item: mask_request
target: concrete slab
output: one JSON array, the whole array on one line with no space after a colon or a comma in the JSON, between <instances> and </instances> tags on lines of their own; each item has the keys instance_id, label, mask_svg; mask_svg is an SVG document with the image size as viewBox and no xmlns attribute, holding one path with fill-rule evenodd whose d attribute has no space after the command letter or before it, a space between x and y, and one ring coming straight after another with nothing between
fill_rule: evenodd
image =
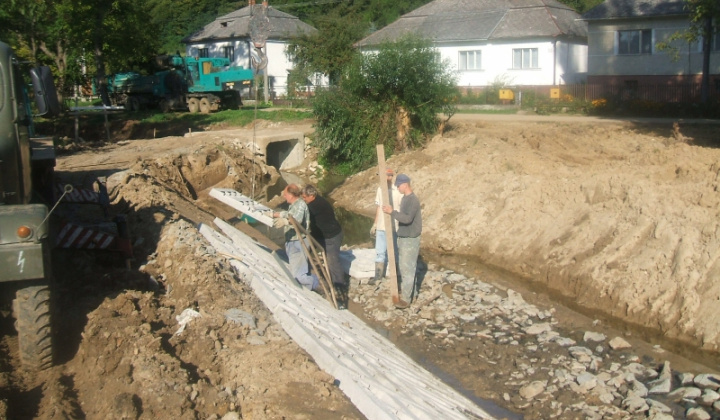
<instances>
[{"instance_id":1,"label":"concrete slab","mask_svg":"<svg viewBox=\"0 0 720 420\"><path fill-rule=\"evenodd\" d=\"M374 249L352 249L350 250L342 250L340 253L340 260L346 273L355 278L369 278L374 277L375 261L376 253Z\"/></svg>"},{"instance_id":2,"label":"concrete slab","mask_svg":"<svg viewBox=\"0 0 720 420\"><path fill-rule=\"evenodd\" d=\"M373 330L347 310L337 311L319 295L301 288L266 248L261 247L248 236L218 218L214 221L224 235L205 225L200 225L200 231L217 251L236 256L229 262L269 309L286 332L309 353L321 368L336 378L340 388L366 417L373 420L396 419L492 419L490 415L416 363L402 352L391 342Z\"/></svg>"},{"instance_id":3,"label":"concrete slab","mask_svg":"<svg viewBox=\"0 0 720 420\"><path fill-rule=\"evenodd\" d=\"M209 194L212 197L224 203L268 226L273 226L272 209L255 201L248 197L234 190L225 188L212 188Z\"/></svg>"}]
</instances>

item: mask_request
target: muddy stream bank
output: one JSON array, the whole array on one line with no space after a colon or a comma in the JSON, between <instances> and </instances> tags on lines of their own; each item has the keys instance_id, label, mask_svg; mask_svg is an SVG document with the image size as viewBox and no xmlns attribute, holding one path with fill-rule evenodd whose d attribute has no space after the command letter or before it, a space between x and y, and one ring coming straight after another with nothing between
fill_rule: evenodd
<instances>
[{"instance_id":1,"label":"muddy stream bank","mask_svg":"<svg viewBox=\"0 0 720 420\"><path fill-rule=\"evenodd\" d=\"M716 212L711 192L720 173L720 153L682 138L708 141L713 132L683 128L681 138L666 126L641 127L610 123L599 126L465 122L451 126L444 137L433 139L425 149L391 157L387 164L410 175L423 207L424 224L420 294L411 310L399 311L391 305L388 281L371 287L365 279L352 279L350 309L439 376L475 400L498 406L499 417L536 419L559 418L720 418L720 381L713 334L715 286L707 282L714 274ZM235 213L207 195L211 187L230 188L248 194L256 183L258 200L276 206L283 176L252 157L251 129L183 137L131 141L91 149L75 148L58 159L58 176L80 182L107 175L111 194L110 215L127 215L136 254L129 270L112 256L69 250L56 258L63 316L58 318L61 357L49 372L30 376L19 367L12 333L7 331L0 346L0 405L11 418L184 418L193 419L364 418L328 376L286 335L246 284L240 283L225 258L216 254L198 234L197 225L221 217L273 250L278 245L272 231L258 233ZM336 205L347 245L373 248L370 229L375 178L372 170L348 178L328 195ZM308 137L305 164L287 178L317 183L315 156ZM190 307L202 315L177 336L179 314ZM668 289L660 274L685 275L693 282ZM589 264L605 257L595 283L585 274ZM685 207L671 217L663 193ZM247 313L248 323L235 324L227 314ZM675 251L666 250L678 233L685 239ZM674 256L672 272L658 256ZM630 307L624 303L631 289L636 295ZM691 233L698 222L706 225L698 235ZM654 234L647 226L657 217ZM638 273L648 276L645 283L638 281ZM603 257L609 249L623 252ZM615 273L619 283L607 283ZM674 328L663 326L675 318Z\"/></svg>"}]
</instances>

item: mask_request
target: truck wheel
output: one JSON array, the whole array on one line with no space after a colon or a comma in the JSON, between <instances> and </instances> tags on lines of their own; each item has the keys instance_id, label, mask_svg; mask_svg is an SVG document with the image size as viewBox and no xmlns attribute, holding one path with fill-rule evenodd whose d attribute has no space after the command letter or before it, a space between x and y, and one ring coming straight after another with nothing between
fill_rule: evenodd
<instances>
[{"instance_id":1,"label":"truck wheel","mask_svg":"<svg viewBox=\"0 0 720 420\"><path fill-rule=\"evenodd\" d=\"M209 114L211 111L211 106L209 100L206 98L202 98L199 103L199 109L201 113L205 114Z\"/></svg>"},{"instance_id":2,"label":"truck wheel","mask_svg":"<svg viewBox=\"0 0 720 420\"><path fill-rule=\"evenodd\" d=\"M162 99L159 105L161 112L165 113L169 113L171 110L170 102L168 100Z\"/></svg>"},{"instance_id":3,"label":"truck wheel","mask_svg":"<svg viewBox=\"0 0 720 420\"><path fill-rule=\"evenodd\" d=\"M16 328L18 335L20 359L23 367L31 371L39 371L48 368L52 363L52 346L50 300L50 288L46 285L37 285L18 289L13 307L16 320Z\"/></svg>"},{"instance_id":4,"label":"truck wheel","mask_svg":"<svg viewBox=\"0 0 720 420\"><path fill-rule=\"evenodd\" d=\"M197 98L190 98L188 101L188 108L190 113L197 113L199 110L199 102Z\"/></svg>"},{"instance_id":5,"label":"truck wheel","mask_svg":"<svg viewBox=\"0 0 720 420\"><path fill-rule=\"evenodd\" d=\"M135 112L140 110L140 103L138 99L134 97L129 97L126 103L126 110L131 112Z\"/></svg>"}]
</instances>

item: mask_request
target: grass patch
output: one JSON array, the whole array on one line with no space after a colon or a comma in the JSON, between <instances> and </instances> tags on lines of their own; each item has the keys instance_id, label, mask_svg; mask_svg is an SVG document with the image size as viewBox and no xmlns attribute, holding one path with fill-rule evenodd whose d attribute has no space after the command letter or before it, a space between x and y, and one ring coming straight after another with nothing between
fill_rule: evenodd
<instances>
[{"instance_id":1,"label":"grass patch","mask_svg":"<svg viewBox=\"0 0 720 420\"><path fill-rule=\"evenodd\" d=\"M455 114L505 114L509 115L516 114L520 110L516 108L500 109L466 109L458 108Z\"/></svg>"},{"instance_id":2,"label":"grass patch","mask_svg":"<svg viewBox=\"0 0 720 420\"><path fill-rule=\"evenodd\" d=\"M312 113L306 110L280 109L275 108L257 112L249 107L238 110L228 110L207 114L180 112L163 113L156 110L146 110L138 112L126 112L112 113L107 116L111 140L150 138L169 136L182 136L190 130L194 132L215 128L242 127L251 123L256 119L277 122L289 122L300 121L312 118ZM105 117L101 111L80 114L79 119L80 137L87 141L105 140L107 136L105 129ZM60 117L47 120L39 118L35 121L39 133L51 133L59 137L74 138L74 115L67 113Z\"/></svg>"},{"instance_id":3,"label":"grass patch","mask_svg":"<svg viewBox=\"0 0 720 420\"><path fill-rule=\"evenodd\" d=\"M241 109L239 110L229 110L221 111L209 114L193 114L185 112L161 113L142 114L138 113L134 114L142 118L139 118L140 123L156 124L169 123L173 124L180 123L192 123L200 126L204 125L219 124L231 126L243 126L249 124L256 118L256 114L254 109ZM297 121L305 119L312 118L312 113L307 111L300 111L289 109L276 109L278 110L264 111L258 110L257 115L257 119L273 121ZM128 114L130 118L133 114Z\"/></svg>"}]
</instances>

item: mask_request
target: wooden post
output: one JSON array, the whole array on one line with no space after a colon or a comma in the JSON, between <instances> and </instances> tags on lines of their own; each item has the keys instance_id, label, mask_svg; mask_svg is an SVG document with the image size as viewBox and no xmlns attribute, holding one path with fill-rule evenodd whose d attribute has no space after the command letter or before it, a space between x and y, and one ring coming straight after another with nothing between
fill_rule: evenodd
<instances>
[{"instance_id":1,"label":"wooden post","mask_svg":"<svg viewBox=\"0 0 720 420\"><path fill-rule=\"evenodd\" d=\"M77 145L79 142L79 118L78 103L78 99L76 96L75 101L75 130L75 144Z\"/></svg>"},{"instance_id":2,"label":"wooden post","mask_svg":"<svg viewBox=\"0 0 720 420\"><path fill-rule=\"evenodd\" d=\"M74 111L75 121L75 144L78 144L79 142L79 112L76 107L76 110Z\"/></svg>"},{"instance_id":3,"label":"wooden post","mask_svg":"<svg viewBox=\"0 0 720 420\"><path fill-rule=\"evenodd\" d=\"M394 220L390 215L383 212L385 227L388 262L387 275L390 279L391 294L393 303L399 302L398 289L398 285L396 269L394 238ZM377 147L379 185L381 189L382 202L381 205L389 205L389 193L386 174L384 148L384 144L378 144Z\"/></svg>"},{"instance_id":4,"label":"wooden post","mask_svg":"<svg viewBox=\"0 0 720 420\"><path fill-rule=\"evenodd\" d=\"M105 126L107 138L107 140L109 143L111 139L110 136L110 132L108 118L108 112L107 107L104 107L103 110L104 118L105 122Z\"/></svg>"}]
</instances>

